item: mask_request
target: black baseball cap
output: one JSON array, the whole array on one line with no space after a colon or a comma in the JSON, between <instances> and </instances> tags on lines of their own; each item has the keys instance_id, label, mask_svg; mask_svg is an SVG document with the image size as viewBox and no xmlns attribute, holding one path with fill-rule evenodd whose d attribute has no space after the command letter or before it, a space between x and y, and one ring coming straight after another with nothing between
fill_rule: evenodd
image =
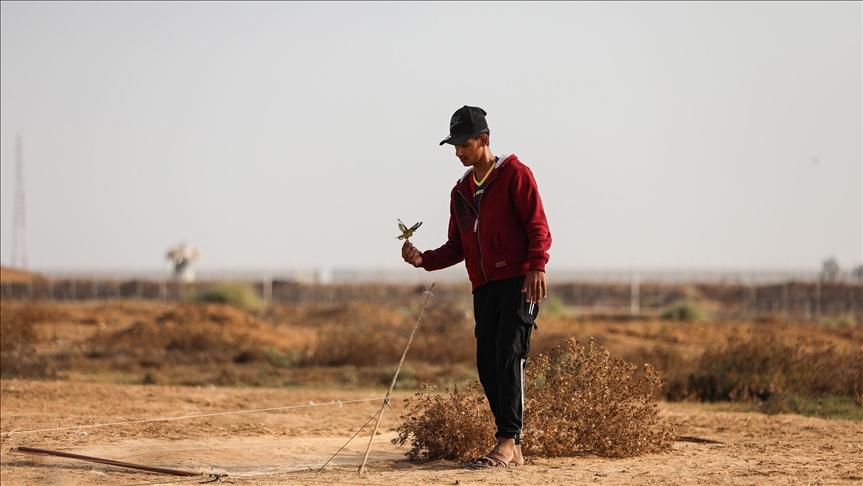
<instances>
[{"instance_id":1,"label":"black baseball cap","mask_svg":"<svg viewBox=\"0 0 863 486\"><path fill-rule=\"evenodd\" d=\"M441 145L448 143L454 145L459 145L463 143L468 139L477 137L483 133L488 133L488 126L485 118L486 112L483 108L467 106L466 105L457 110L452 116L450 123L450 135L438 144Z\"/></svg>"}]
</instances>

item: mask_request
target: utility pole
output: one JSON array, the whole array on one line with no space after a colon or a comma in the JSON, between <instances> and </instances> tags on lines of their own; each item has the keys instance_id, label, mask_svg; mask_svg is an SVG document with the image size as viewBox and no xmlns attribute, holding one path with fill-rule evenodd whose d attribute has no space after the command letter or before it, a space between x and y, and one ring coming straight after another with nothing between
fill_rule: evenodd
<instances>
[{"instance_id":1,"label":"utility pole","mask_svg":"<svg viewBox=\"0 0 863 486\"><path fill-rule=\"evenodd\" d=\"M23 144L21 135L19 134L16 139L16 179L13 226L12 257L11 262L12 266L22 269L27 269L26 242L26 204L23 169Z\"/></svg>"}]
</instances>

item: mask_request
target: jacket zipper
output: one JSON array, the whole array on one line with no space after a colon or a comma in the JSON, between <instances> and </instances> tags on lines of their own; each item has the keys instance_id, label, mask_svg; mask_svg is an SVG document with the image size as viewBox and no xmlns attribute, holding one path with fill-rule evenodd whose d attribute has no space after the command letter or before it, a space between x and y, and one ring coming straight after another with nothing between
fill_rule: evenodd
<instances>
[{"instance_id":1,"label":"jacket zipper","mask_svg":"<svg viewBox=\"0 0 863 486\"><path fill-rule=\"evenodd\" d=\"M479 209L475 208L471 202L460 190L456 190L465 201L471 209L473 209L476 215L476 219L474 225L474 232L477 236L477 240L480 256L480 264L483 277L483 284L488 281L483 262L482 245L480 239L480 235L478 231L479 213ZM487 180L486 191L490 186L491 182L497 178L499 172L495 171L492 175L491 179Z\"/></svg>"},{"instance_id":2,"label":"jacket zipper","mask_svg":"<svg viewBox=\"0 0 863 486\"><path fill-rule=\"evenodd\" d=\"M457 189L458 194L462 197L471 209L473 209L476 215L474 227L474 232L477 236L477 241L479 250L480 258L480 263L481 269L483 276L483 284L488 280L484 267L482 250L482 246L480 238L480 234L478 232L479 210L473 206L473 205L461 191Z\"/></svg>"}]
</instances>

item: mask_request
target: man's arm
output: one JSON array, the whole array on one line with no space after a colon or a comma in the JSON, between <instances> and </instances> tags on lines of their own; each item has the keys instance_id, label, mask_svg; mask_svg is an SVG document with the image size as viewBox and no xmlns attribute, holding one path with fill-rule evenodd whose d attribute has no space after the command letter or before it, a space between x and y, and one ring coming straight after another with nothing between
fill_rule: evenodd
<instances>
[{"instance_id":1,"label":"man's arm","mask_svg":"<svg viewBox=\"0 0 863 486\"><path fill-rule=\"evenodd\" d=\"M448 231L448 239L443 245L436 249L426 251L421 254L421 267L428 271L433 271L449 267L458 263L464 260L464 253L455 214L451 209Z\"/></svg>"},{"instance_id":2,"label":"man's arm","mask_svg":"<svg viewBox=\"0 0 863 486\"><path fill-rule=\"evenodd\" d=\"M402 247L402 256L405 262L415 267L421 267L422 263L422 258L421 253L410 241L406 239Z\"/></svg>"},{"instance_id":3,"label":"man's arm","mask_svg":"<svg viewBox=\"0 0 863 486\"><path fill-rule=\"evenodd\" d=\"M547 297L547 288L545 278L545 272L538 270L532 270L527 272L523 286L522 291L525 295L526 300L531 303L538 303Z\"/></svg>"},{"instance_id":4,"label":"man's arm","mask_svg":"<svg viewBox=\"0 0 863 486\"><path fill-rule=\"evenodd\" d=\"M408 263L416 267L423 268L428 271L443 269L458 263L464 260L464 254L460 238L460 235L454 209L451 201L450 213L450 217L448 229L448 239L443 245L436 249L422 252L415 248L413 244L406 240L402 248L402 257Z\"/></svg>"},{"instance_id":5,"label":"man's arm","mask_svg":"<svg viewBox=\"0 0 863 486\"><path fill-rule=\"evenodd\" d=\"M524 228L528 239L528 258L529 268L522 291L526 294L526 299L531 302L538 302L547 297L547 288L545 280L545 266L549 259L548 251L551 245L551 236L543 206L535 180L529 168L525 167L515 175L511 189L516 213Z\"/></svg>"}]
</instances>

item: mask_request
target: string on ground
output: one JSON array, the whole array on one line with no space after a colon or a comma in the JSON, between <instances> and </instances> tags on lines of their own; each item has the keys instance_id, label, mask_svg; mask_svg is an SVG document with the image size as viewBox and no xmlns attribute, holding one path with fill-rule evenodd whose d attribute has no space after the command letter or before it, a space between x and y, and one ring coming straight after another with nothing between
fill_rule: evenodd
<instances>
[{"instance_id":1,"label":"string on ground","mask_svg":"<svg viewBox=\"0 0 863 486\"><path fill-rule=\"evenodd\" d=\"M342 407L341 405L382 400L385 398L374 398L343 401L340 400L322 403L309 402L308 404L233 411L202 414L188 415L134 420L95 424L88 424L39 429L34 429L19 431L14 430L2 432L4 436L9 437L17 435L52 432L67 430L72 430L113 426L181 420L228 415L255 413L271 412L313 407L332 406Z\"/></svg>"}]
</instances>

